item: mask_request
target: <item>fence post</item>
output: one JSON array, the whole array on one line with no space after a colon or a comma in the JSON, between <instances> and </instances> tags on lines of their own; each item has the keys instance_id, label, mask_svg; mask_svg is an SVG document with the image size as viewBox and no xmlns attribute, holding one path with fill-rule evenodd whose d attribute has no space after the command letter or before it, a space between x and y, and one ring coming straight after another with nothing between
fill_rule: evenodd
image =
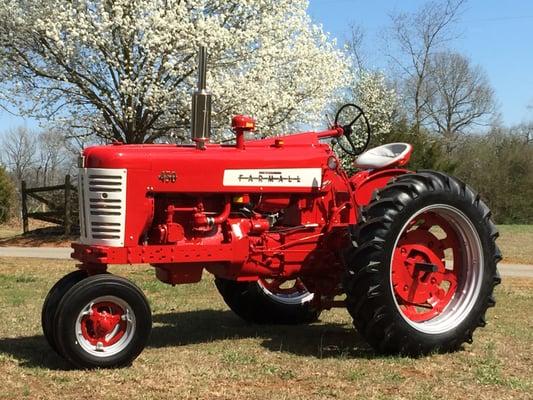
<instances>
[{"instance_id":1,"label":"fence post","mask_svg":"<svg viewBox=\"0 0 533 400\"><path fill-rule=\"evenodd\" d=\"M25 234L29 231L28 222L27 198L26 187L26 182L23 180L21 183L21 203L22 201L21 208L22 215L23 229L23 233Z\"/></svg>"},{"instance_id":2,"label":"fence post","mask_svg":"<svg viewBox=\"0 0 533 400\"><path fill-rule=\"evenodd\" d=\"M65 175L65 188L64 192L65 196L64 203L65 208L64 223L64 229L67 236L71 234L71 192L70 175Z\"/></svg>"}]
</instances>

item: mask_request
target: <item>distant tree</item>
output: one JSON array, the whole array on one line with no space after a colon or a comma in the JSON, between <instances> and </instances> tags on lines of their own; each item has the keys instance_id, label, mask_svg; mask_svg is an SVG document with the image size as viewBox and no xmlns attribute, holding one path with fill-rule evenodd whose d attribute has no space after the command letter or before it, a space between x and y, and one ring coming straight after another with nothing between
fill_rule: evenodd
<instances>
[{"instance_id":1,"label":"distant tree","mask_svg":"<svg viewBox=\"0 0 533 400\"><path fill-rule=\"evenodd\" d=\"M494 126L487 135L473 136L467 136L461 145L452 153L457 162L456 174L471 186L476 188L487 201L492 210L497 223L518 223L529 224L533 223L533 164L533 144L525 145L521 137L511 134L504 127Z\"/></svg>"},{"instance_id":2,"label":"distant tree","mask_svg":"<svg viewBox=\"0 0 533 400\"><path fill-rule=\"evenodd\" d=\"M528 121L530 122L524 122L520 124L514 126L510 128L510 132L523 140L525 144L533 144L533 121Z\"/></svg>"},{"instance_id":3,"label":"distant tree","mask_svg":"<svg viewBox=\"0 0 533 400\"><path fill-rule=\"evenodd\" d=\"M194 88L196 77L196 56L199 45L207 45L209 53L208 84L215 95L213 125L215 129L227 128L231 114L248 113L257 117L263 133L281 132L293 125L316 121L325 105L346 82L347 68L341 53L319 26L313 23L307 13L308 0L235 0L213 1L151 0L83 0L75 1L53 0L5 0L0 5L0 90L4 106L15 103L19 112L43 119L52 119L81 134L93 133L107 139L115 139L130 143L153 142L172 133L182 135L189 127L190 95Z\"/></svg>"},{"instance_id":4,"label":"distant tree","mask_svg":"<svg viewBox=\"0 0 533 400\"><path fill-rule=\"evenodd\" d=\"M393 61L404 75L403 95L408 113L413 119L415 133L419 134L426 118L424 111L425 103L424 86L428 78L430 61L433 54L443 48L453 37L452 28L466 0L443 0L428 2L414 13L399 13L391 16L392 25L390 39L397 47L397 51L390 51L389 55Z\"/></svg>"},{"instance_id":5,"label":"distant tree","mask_svg":"<svg viewBox=\"0 0 533 400\"><path fill-rule=\"evenodd\" d=\"M3 163L13 175L17 185L23 180L29 180L34 171L33 169L36 164L37 147L36 134L25 127L18 127L7 131L3 139L1 157Z\"/></svg>"},{"instance_id":6,"label":"distant tree","mask_svg":"<svg viewBox=\"0 0 533 400\"><path fill-rule=\"evenodd\" d=\"M401 118L393 121L390 131L386 134L382 135L376 145L381 144L397 142L406 142L411 144L414 149L408 167L413 170L426 169L438 170L452 174L454 174L458 161L446 154L442 145L440 137L422 128L417 135L414 131L415 127L405 119Z\"/></svg>"},{"instance_id":7,"label":"distant tree","mask_svg":"<svg viewBox=\"0 0 533 400\"><path fill-rule=\"evenodd\" d=\"M362 107L368 117L372 133L375 138L378 138L390 131L398 102L398 97L396 92L387 81L387 79L383 73L376 71L362 70L356 77L355 81L350 89L349 94L350 98Z\"/></svg>"},{"instance_id":8,"label":"distant tree","mask_svg":"<svg viewBox=\"0 0 533 400\"><path fill-rule=\"evenodd\" d=\"M353 66L358 70L363 70L367 69L366 67L365 56L363 53L363 44L365 36L365 33L362 27L354 23L350 23L349 35L346 39L345 46L347 52L351 57Z\"/></svg>"},{"instance_id":9,"label":"distant tree","mask_svg":"<svg viewBox=\"0 0 533 400\"><path fill-rule=\"evenodd\" d=\"M434 54L430 58L427 68L428 76L423 85L422 96L423 101L421 111L425 116L428 126L443 136L446 145L449 151L459 135L466 132L474 125L487 124L489 118L495 110L495 104L493 90L483 70L478 66L472 66L468 58L458 53L447 51Z\"/></svg>"},{"instance_id":10,"label":"distant tree","mask_svg":"<svg viewBox=\"0 0 533 400\"><path fill-rule=\"evenodd\" d=\"M344 93L342 101L347 102L355 103L363 109L369 120L373 135L377 138L390 130L392 125L393 120L397 112L398 100L398 94L383 72L377 69L373 69L367 66L365 61L365 57L362 50L364 37L364 31L357 25L351 23L350 30L350 35L347 40L345 46L352 68L351 79L348 89ZM337 108L341 103L335 105Z\"/></svg>"},{"instance_id":11,"label":"distant tree","mask_svg":"<svg viewBox=\"0 0 533 400\"><path fill-rule=\"evenodd\" d=\"M397 103L397 96L395 90L391 88L383 74L377 71L372 71L362 70L355 74L352 85L345 93L344 100L334 104L332 108L334 112L344 103L354 103L361 107L368 119L370 127L372 142L380 141L381 137L387 134L390 130L392 126ZM363 145L366 140L365 132L366 128L361 117L359 122L354 127L354 135L360 134L362 135L352 137L354 144L359 147ZM354 160L354 156L349 155L337 148L338 154L341 158L342 163L345 169L349 171L353 169L352 165ZM344 147L350 147L345 138L338 138L344 143ZM352 115L345 118L350 119L356 116Z\"/></svg>"},{"instance_id":12,"label":"distant tree","mask_svg":"<svg viewBox=\"0 0 533 400\"><path fill-rule=\"evenodd\" d=\"M6 222L10 217L13 209L15 198L15 190L14 185L9 175L5 169L1 164L0 167L0 223Z\"/></svg>"},{"instance_id":13,"label":"distant tree","mask_svg":"<svg viewBox=\"0 0 533 400\"><path fill-rule=\"evenodd\" d=\"M358 25L351 24L350 35L345 44L345 49L351 63L351 79L348 87L339 101L332 104L332 113L337 111L344 103L354 103L362 108L369 121L373 142L379 141L381 137L390 131L396 113L398 102L398 96L396 91L392 86L383 72L366 67L365 58L362 51L364 32ZM339 151L344 167L350 170L354 161L354 157ZM356 145L362 145L366 137L354 137L353 139ZM346 141L342 137L340 140Z\"/></svg>"},{"instance_id":14,"label":"distant tree","mask_svg":"<svg viewBox=\"0 0 533 400\"><path fill-rule=\"evenodd\" d=\"M65 137L60 131L46 130L39 133L24 127L19 127L6 132L0 145L0 159L13 177L18 188L23 180L30 186L38 185L43 186L60 183L64 181L65 174L69 173L74 161L73 154L68 151Z\"/></svg>"},{"instance_id":15,"label":"distant tree","mask_svg":"<svg viewBox=\"0 0 533 400\"><path fill-rule=\"evenodd\" d=\"M49 130L40 133L38 139L39 146L38 157L38 163L35 169L35 177L37 184L45 186L59 183L65 180L65 174L69 173L70 167L73 162L71 153L67 151L65 137L62 133L55 130Z\"/></svg>"}]
</instances>

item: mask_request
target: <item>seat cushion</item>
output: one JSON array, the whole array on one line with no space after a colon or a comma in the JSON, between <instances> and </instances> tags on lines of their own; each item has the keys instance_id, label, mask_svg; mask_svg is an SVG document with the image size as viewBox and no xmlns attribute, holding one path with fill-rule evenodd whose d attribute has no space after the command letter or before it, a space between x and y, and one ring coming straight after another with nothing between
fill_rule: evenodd
<instances>
[{"instance_id":1,"label":"seat cushion","mask_svg":"<svg viewBox=\"0 0 533 400\"><path fill-rule=\"evenodd\" d=\"M409 160L413 147L407 143L390 143L370 149L357 157L354 164L357 168L364 169L379 169L389 167L405 165Z\"/></svg>"}]
</instances>

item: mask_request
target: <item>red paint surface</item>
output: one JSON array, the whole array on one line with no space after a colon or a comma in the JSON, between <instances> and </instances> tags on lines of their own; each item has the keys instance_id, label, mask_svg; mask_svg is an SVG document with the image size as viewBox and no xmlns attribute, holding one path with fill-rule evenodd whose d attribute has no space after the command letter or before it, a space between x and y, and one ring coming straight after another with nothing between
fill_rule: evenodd
<instances>
[{"instance_id":1,"label":"red paint surface","mask_svg":"<svg viewBox=\"0 0 533 400\"><path fill-rule=\"evenodd\" d=\"M441 314L444 309L450 302L456 292L461 266L459 254L461 247L456 233L445 219L429 212L418 216L412 222L423 220L423 224L404 233L400 239L393 255L392 268L392 279L393 287L403 313L412 321L419 322L431 319ZM446 249L451 249L453 254L453 268L447 270L445 260L445 253ZM417 267L417 263L425 263L435 265L436 271L424 271ZM440 239L430 232L431 228L439 227L445 233L445 237Z\"/></svg>"},{"instance_id":2,"label":"red paint surface","mask_svg":"<svg viewBox=\"0 0 533 400\"><path fill-rule=\"evenodd\" d=\"M360 172L350 179L340 168L329 169L328 158L336 157L329 145L319 140L340 136L343 129L333 129L321 132L311 132L246 142L237 147L208 144L204 151L191 146L161 145L131 145L90 147L84 151L85 168L127 168L126 227L125 244L122 248L73 244L73 257L83 262L82 267L90 270L103 269L107 264L150 263L157 267L157 277L170 284L196 282L204 268L219 276L240 280L300 278L308 289L331 297L340 292L340 282L344 269L339 253L349 244L348 226L357 222L357 208L368 203L373 190L383 186L393 177L406 172L402 169ZM284 169L289 168L321 168L323 184L319 187L253 187L244 185L222 186L225 169ZM233 122L240 129L251 122L243 117ZM162 171L176 175L175 181L160 179ZM277 224L271 227L268 214L277 214Z\"/></svg>"}]
</instances>

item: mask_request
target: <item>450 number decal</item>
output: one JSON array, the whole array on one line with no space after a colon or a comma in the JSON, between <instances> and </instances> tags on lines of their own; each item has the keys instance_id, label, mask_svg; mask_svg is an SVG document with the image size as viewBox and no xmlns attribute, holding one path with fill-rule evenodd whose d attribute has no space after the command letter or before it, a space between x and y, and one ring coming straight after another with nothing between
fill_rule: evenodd
<instances>
[{"instance_id":1,"label":"450 number decal","mask_svg":"<svg viewBox=\"0 0 533 400\"><path fill-rule=\"evenodd\" d=\"M170 171L166 170L168 171L161 171L158 177L159 181L160 181L163 183L172 183L176 182L177 176L176 172L174 171Z\"/></svg>"}]
</instances>

